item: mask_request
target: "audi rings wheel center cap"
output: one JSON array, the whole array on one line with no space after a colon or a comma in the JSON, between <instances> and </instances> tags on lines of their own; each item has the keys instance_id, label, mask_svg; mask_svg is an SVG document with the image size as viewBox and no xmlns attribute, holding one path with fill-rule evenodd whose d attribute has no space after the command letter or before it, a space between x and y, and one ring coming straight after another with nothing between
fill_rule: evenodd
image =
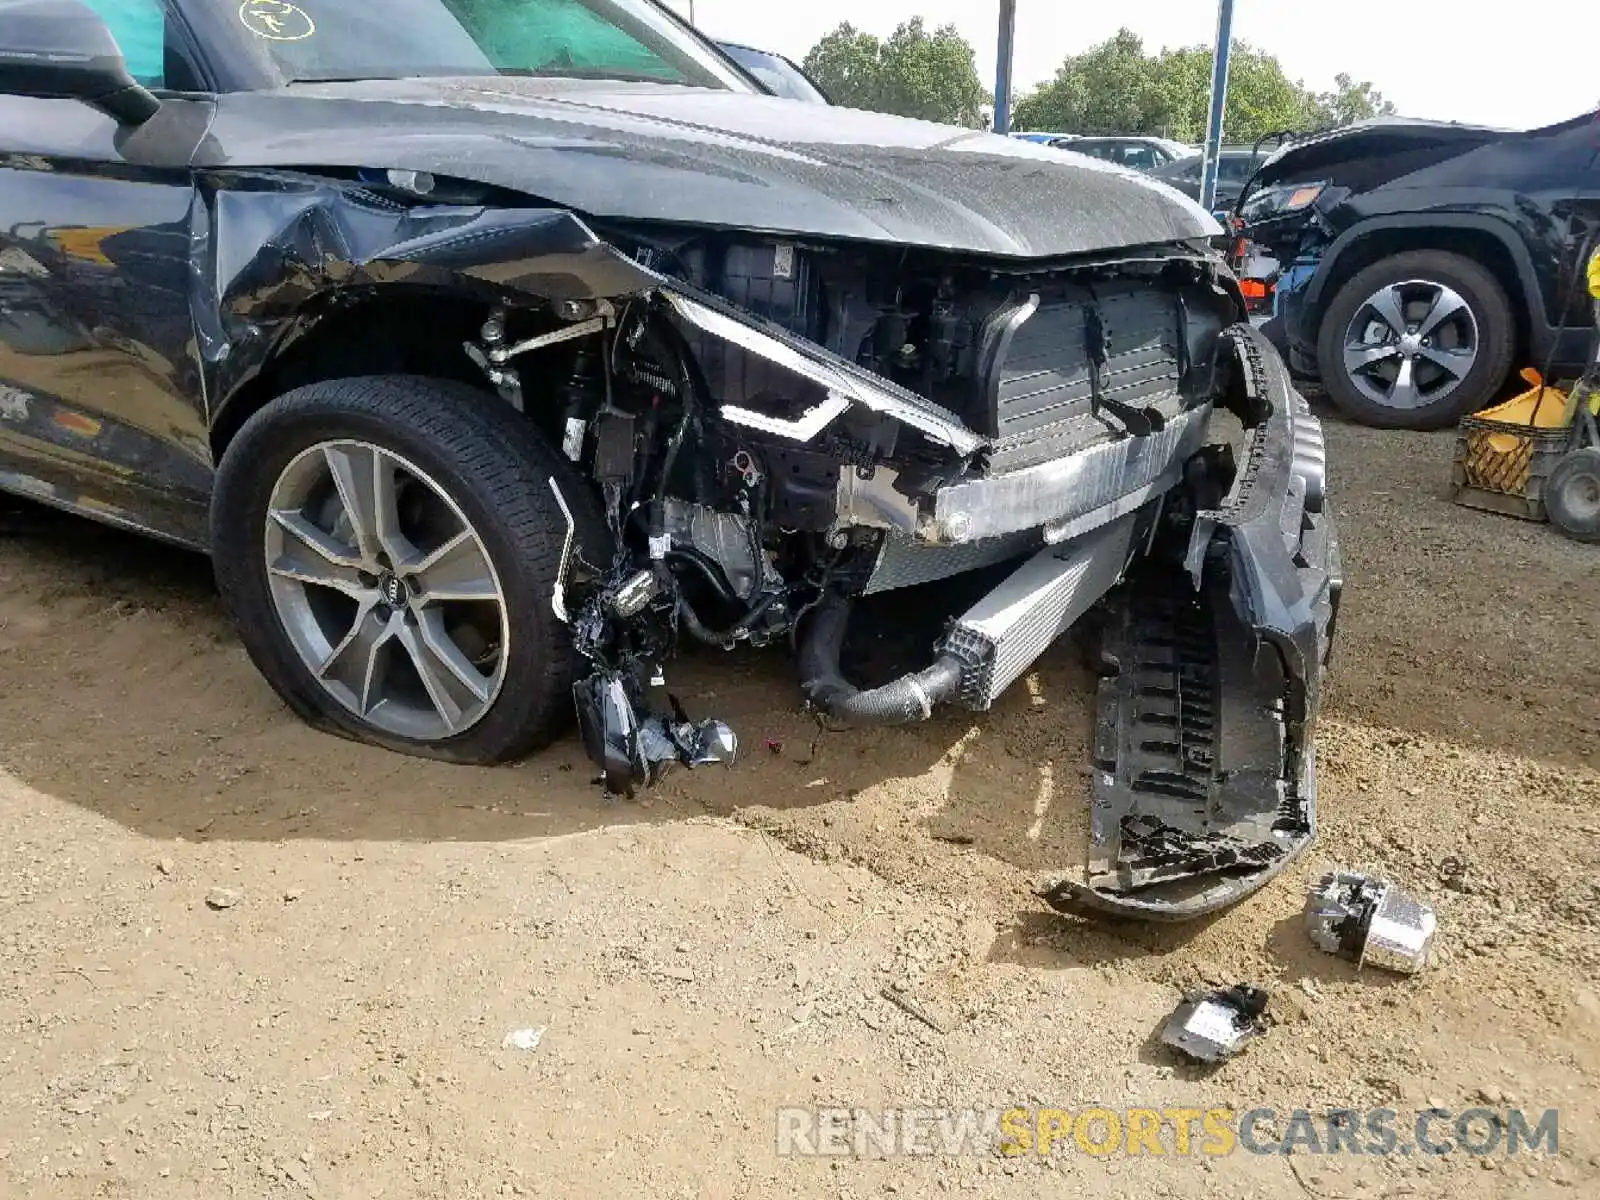
<instances>
[{"instance_id":1,"label":"audi rings wheel center cap","mask_svg":"<svg viewBox=\"0 0 1600 1200\"><path fill-rule=\"evenodd\" d=\"M407 585L400 577L392 573L386 572L379 577L378 590L383 602L391 608L401 608L408 602L410 595Z\"/></svg>"}]
</instances>

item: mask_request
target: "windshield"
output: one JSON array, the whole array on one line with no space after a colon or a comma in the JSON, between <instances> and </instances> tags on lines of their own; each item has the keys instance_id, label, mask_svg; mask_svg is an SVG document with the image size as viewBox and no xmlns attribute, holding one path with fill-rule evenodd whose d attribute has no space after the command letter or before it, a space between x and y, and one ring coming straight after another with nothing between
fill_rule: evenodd
<instances>
[{"instance_id":1,"label":"windshield","mask_svg":"<svg viewBox=\"0 0 1600 1200\"><path fill-rule=\"evenodd\" d=\"M722 49L773 94L784 98L827 105L827 99L798 68L781 56L733 44L722 44Z\"/></svg>"},{"instance_id":2,"label":"windshield","mask_svg":"<svg viewBox=\"0 0 1600 1200\"><path fill-rule=\"evenodd\" d=\"M236 22L247 42L268 59L282 83L386 78L503 75L651 82L725 90L750 88L697 38L648 0L349 0L210 0L210 5Z\"/></svg>"}]
</instances>

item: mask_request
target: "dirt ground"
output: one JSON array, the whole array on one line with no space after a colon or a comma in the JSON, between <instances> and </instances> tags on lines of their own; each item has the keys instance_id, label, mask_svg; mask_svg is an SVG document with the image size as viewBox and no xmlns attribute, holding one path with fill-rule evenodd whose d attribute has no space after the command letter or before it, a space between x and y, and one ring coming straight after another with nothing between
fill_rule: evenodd
<instances>
[{"instance_id":1,"label":"dirt ground","mask_svg":"<svg viewBox=\"0 0 1600 1200\"><path fill-rule=\"evenodd\" d=\"M69 518L23 509L0 546L0 1183L0 1195L75 1197L480 1197L484 1196L861 1197L884 1195L1485 1198L1600 1195L1600 551L1447 502L1450 435L1379 434L1329 422L1330 458L1350 580L1320 748L1322 833L1311 854L1265 892L1217 919L1174 928L1085 922L1053 915L1032 894L1046 869L1082 860L1090 683L1062 647L989 716L953 715L913 730L816 735L781 655L687 661L672 676L692 711L729 718L746 743L736 767L677 774L648 802L602 804L574 741L508 770L482 771L426 765L309 732L275 701L227 629L203 561ZM1388 1108L1489 1108L1560 1109L1560 1155L1089 1156L1069 1141L1051 1157L946 1156L838 1161L776 1154L776 1109L830 1106ZM1298 919L1306 882L1331 862L1386 870L1439 906L1440 962L1416 980L1364 974L1309 947ZM1248 979L1272 989L1275 1027L1236 1059L1209 1073L1178 1063L1152 1036L1185 986ZM533 1051L502 1046L508 1030L546 1028ZM916 998L928 1023L883 998L892 983Z\"/></svg>"}]
</instances>

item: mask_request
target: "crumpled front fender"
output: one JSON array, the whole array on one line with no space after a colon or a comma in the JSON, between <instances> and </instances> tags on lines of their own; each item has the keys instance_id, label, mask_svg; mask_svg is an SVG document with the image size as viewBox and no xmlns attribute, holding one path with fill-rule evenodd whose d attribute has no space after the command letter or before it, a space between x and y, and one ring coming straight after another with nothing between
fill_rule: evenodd
<instances>
[{"instance_id":1,"label":"crumpled front fender","mask_svg":"<svg viewBox=\"0 0 1600 1200\"><path fill-rule=\"evenodd\" d=\"M634 261L599 236L576 214L562 209L404 203L362 184L289 173L232 173L209 178L196 217L191 257L192 307L213 422L241 389L347 296L376 287L410 287L498 303L519 298L553 302L657 295L678 319L702 333L752 352L825 389L827 400L817 411L794 419L777 419L730 404L723 407L723 417L803 443L851 405L891 417L964 456L974 453L984 441L938 405L683 281L666 277Z\"/></svg>"},{"instance_id":2,"label":"crumpled front fender","mask_svg":"<svg viewBox=\"0 0 1600 1200\"><path fill-rule=\"evenodd\" d=\"M443 290L492 302L513 294L553 301L634 295L658 285L660 277L621 255L572 212L556 209L401 203L360 184L291 173L255 172L208 177L195 213L191 251L192 309L213 421L235 393L351 291L384 285Z\"/></svg>"}]
</instances>

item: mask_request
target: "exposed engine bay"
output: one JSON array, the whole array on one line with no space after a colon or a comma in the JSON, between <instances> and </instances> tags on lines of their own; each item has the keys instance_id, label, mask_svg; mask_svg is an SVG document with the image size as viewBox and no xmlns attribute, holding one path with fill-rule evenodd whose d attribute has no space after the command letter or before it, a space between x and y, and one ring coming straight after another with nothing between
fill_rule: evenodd
<instances>
[{"instance_id":1,"label":"exposed engine bay","mask_svg":"<svg viewBox=\"0 0 1600 1200\"><path fill-rule=\"evenodd\" d=\"M495 309L468 352L507 401L548 427L575 477L549 480L569 523L555 608L591 671L575 688L582 735L607 793L634 794L671 762L695 766L732 759L738 738L721 720L692 720L665 689L664 666L683 638L722 648L787 641L796 649L806 704L845 725L922 721L944 702L986 710L1057 638L1092 612L1108 634L1102 711L1092 879L1051 889L1051 902L1180 917L1211 909L1258 887L1308 842L1315 823L1311 730L1338 597L1337 547L1322 513L1321 433L1272 354L1246 324L1234 281L1206 251L1182 244L1038 268L961 259L932 250L809 245L706 233L610 229L604 240L657 282L632 294ZM952 612L925 668L867 691L852 683L839 655L856 599L1009 563L1011 574L967 612ZM601 497L605 530L587 528L568 489L589 487ZM1213 414L1231 412L1233 439L1216 442ZM1183 660L1177 627L1191 628L1192 662ZM1119 754L1116 730L1146 729ZM1161 595L1161 618L1133 614Z\"/></svg>"}]
</instances>

